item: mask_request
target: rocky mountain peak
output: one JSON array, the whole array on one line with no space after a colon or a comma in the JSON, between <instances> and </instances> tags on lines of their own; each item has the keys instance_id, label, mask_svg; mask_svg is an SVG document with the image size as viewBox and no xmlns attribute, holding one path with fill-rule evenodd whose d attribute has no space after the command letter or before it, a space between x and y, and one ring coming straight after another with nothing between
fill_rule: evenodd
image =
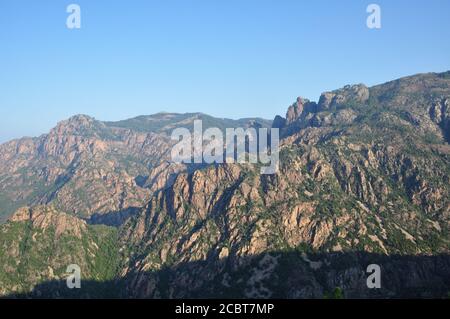
<instances>
[{"instance_id":1,"label":"rocky mountain peak","mask_svg":"<svg viewBox=\"0 0 450 319\"><path fill-rule=\"evenodd\" d=\"M286 115L286 120L287 124L290 124L298 120L304 112L306 108L311 102L307 99L300 97L298 97L295 103L289 107L287 112Z\"/></svg>"},{"instance_id":2,"label":"rocky mountain peak","mask_svg":"<svg viewBox=\"0 0 450 319\"><path fill-rule=\"evenodd\" d=\"M88 115L82 114L78 114L71 117L64 121L61 121L60 124L64 125L64 124L68 125L69 124L81 126L88 126L97 121L92 117Z\"/></svg>"},{"instance_id":3,"label":"rocky mountain peak","mask_svg":"<svg viewBox=\"0 0 450 319\"><path fill-rule=\"evenodd\" d=\"M321 111L331 109L342 105L349 102L364 103L368 101L369 97L369 88L363 84L357 84L355 85L347 85L340 89L330 92L324 92L320 97L318 105L318 109Z\"/></svg>"},{"instance_id":4,"label":"rocky mountain peak","mask_svg":"<svg viewBox=\"0 0 450 319\"><path fill-rule=\"evenodd\" d=\"M91 129L98 125L99 126L104 126L104 124L87 115L80 114L70 117L69 119L59 122L56 127L51 131L54 133L61 134L66 133L70 133L78 135L83 133L87 130Z\"/></svg>"},{"instance_id":5,"label":"rocky mountain peak","mask_svg":"<svg viewBox=\"0 0 450 319\"><path fill-rule=\"evenodd\" d=\"M342 107L353 103L364 104L368 101L370 93L369 92L369 88L363 84L358 84L354 85L348 85L340 89L334 91L322 93L318 103L309 100L301 97L297 98L296 102L289 107L286 114L286 119L280 116L276 116L271 127L284 128L290 127L290 131L295 130L300 127L310 125L316 126L328 123L338 122L337 118L335 122L328 114L328 118L322 118L319 113L326 111L332 111ZM342 115L346 118L348 118L348 114L338 114L337 117L342 117ZM352 114L351 118L354 119L354 114ZM348 113L351 111L345 111Z\"/></svg>"}]
</instances>

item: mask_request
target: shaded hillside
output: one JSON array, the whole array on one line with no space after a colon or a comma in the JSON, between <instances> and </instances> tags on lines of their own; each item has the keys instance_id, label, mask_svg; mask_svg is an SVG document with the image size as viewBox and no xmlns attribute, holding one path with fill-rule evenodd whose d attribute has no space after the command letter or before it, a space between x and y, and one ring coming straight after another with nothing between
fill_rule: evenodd
<instances>
[{"instance_id":1,"label":"shaded hillside","mask_svg":"<svg viewBox=\"0 0 450 319\"><path fill-rule=\"evenodd\" d=\"M307 259L315 261L305 261L305 253L298 251L276 252L237 259L225 258L212 264L202 261L189 262L167 267L157 271L142 273L139 278L139 283L135 290L126 290L127 278L118 280L98 281L90 279L82 280L81 289L68 289L65 280L51 280L38 284L28 293L7 295L2 298L178 298L279 298L283 299L314 298L318 299L327 298L448 298L450 291L450 283L448 273L450 262L449 256L386 256L362 252L344 253L308 254ZM368 274L366 270L367 265L374 263L382 265L381 289L368 289L366 283ZM320 264L320 269L314 266ZM218 267L222 272L216 272ZM195 279L201 277L201 282Z\"/></svg>"}]
</instances>

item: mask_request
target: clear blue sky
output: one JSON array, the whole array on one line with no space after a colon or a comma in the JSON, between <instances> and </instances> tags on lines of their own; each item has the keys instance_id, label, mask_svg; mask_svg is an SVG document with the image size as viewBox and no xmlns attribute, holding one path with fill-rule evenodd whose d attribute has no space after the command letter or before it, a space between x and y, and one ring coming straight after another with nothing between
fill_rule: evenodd
<instances>
[{"instance_id":1,"label":"clear blue sky","mask_svg":"<svg viewBox=\"0 0 450 319\"><path fill-rule=\"evenodd\" d=\"M287 107L300 95L316 101L321 92L360 82L372 85L403 76L421 72L450 70L450 0L327 1L273 0L145 0L68 0L0 0L0 142L25 135L38 135L46 132L60 120L79 113L89 114L100 120L117 120L161 111L176 112L204 112L215 116L235 118L253 116L272 118L277 114L284 114ZM371 30L366 27L366 6L374 1L382 8L382 30ZM66 6L75 2L81 6L82 29L77 30L66 29Z\"/></svg>"}]
</instances>

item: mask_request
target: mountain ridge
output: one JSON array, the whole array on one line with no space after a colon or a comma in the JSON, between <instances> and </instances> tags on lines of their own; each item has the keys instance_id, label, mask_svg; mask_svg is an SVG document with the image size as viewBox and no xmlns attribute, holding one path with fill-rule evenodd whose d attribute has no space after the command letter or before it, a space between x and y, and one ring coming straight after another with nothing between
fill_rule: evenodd
<instances>
[{"instance_id":1,"label":"mountain ridge","mask_svg":"<svg viewBox=\"0 0 450 319\"><path fill-rule=\"evenodd\" d=\"M45 136L0 145L0 209L15 199L18 213L0 228L0 239L5 238L0 264L9 266L17 257L16 250L8 251L9 239L46 250L57 238L50 231L37 242L28 241L40 227L26 228L30 223L19 207L30 206L50 214L48 220L58 225L59 211L87 225L82 237L91 238L100 250L102 258L112 258L116 269L107 271L106 277L120 284L122 296L145 298L206 296L199 293L206 288L208 297L219 296L223 288L233 296L251 298L280 296L292 298L322 297L339 286L347 297L445 297L450 288L448 277L450 270L450 145L450 72L421 74L399 79L368 88L360 83L323 93L316 103L300 97L288 109L285 117L277 116L270 126L280 128L280 171L273 175L259 175L259 164L174 165L170 163L171 142L167 134L175 126L165 123L156 127L159 133L112 126L81 116L64 121ZM6 277L0 280L8 288L3 294L26 293L49 277L45 265L37 256L24 254L37 259L39 266L29 279L24 273L15 274L10 265ZM406 273L392 276L393 284L377 292L367 290L365 269L369 261L381 263L389 273L398 268ZM88 268L88 278L99 275L106 259L101 259L97 268ZM77 256L85 256L91 245L74 245ZM191 124L198 116L177 117L175 123ZM96 243L98 231L109 238L103 248ZM126 122L119 125L132 126L142 122L145 116L137 121ZM298 285L291 285L285 274L290 274ZM93 261L78 257L83 265ZM59 277L64 275L58 258ZM62 246L60 256L69 253ZM90 223L102 223L115 226L94 225ZM295 266L303 271L296 274Z\"/></svg>"}]
</instances>

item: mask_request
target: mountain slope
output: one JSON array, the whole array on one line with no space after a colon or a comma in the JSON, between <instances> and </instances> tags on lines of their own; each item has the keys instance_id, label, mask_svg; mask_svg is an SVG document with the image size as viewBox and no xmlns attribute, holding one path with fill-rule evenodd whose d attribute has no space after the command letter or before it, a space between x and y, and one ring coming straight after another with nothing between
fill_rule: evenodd
<instances>
[{"instance_id":1,"label":"mountain slope","mask_svg":"<svg viewBox=\"0 0 450 319\"><path fill-rule=\"evenodd\" d=\"M48 135L35 140L16 141L3 145L0 160L3 166L2 185L5 194L15 186L22 199L39 198L36 202L53 203L58 207L72 207L77 216L110 216L122 216L119 223L103 218L90 218L92 222L118 225L115 245L119 252L115 259L118 265L110 284L121 286L118 297L245 297L320 298L328 296L338 287L345 297L445 297L450 291L450 182L450 147L448 143L450 116L450 72L415 75L369 88L361 84L323 93L317 103L299 97L288 109L285 117L277 116L271 125L280 129L280 171L273 175L260 175L259 165L247 164L203 165L196 167L173 166L166 163L170 144L167 139L171 121L187 125L200 116L163 114L116 123L102 123L81 116L65 122ZM58 185L59 170L45 175L51 187L57 184L59 190L38 196L30 195L31 189L46 190L28 181L50 162L67 174L67 166L72 173ZM366 267L373 263L381 265L383 282L381 289L368 289L366 285ZM149 122L162 122L150 127L151 133L134 128ZM24 237L25 229L20 229L17 236ZM131 207L132 213L119 215ZM88 194L78 195L84 189Z\"/></svg>"},{"instance_id":2,"label":"mountain slope","mask_svg":"<svg viewBox=\"0 0 450 319\"><path fill-rule=\"evenodd\" d=\"M176 127L190 127L195 119L205 120L204 127L215 125L222 127L229 125L253 125L270 126L270 121L261 120L261 123L250 119L235 120L219 119L197 113L190 114L159 114L113 123L104 123L84 115L78 115L59 123L49 134L36 138L27 138L16 140L0 145L0 218L4 219L18 208L25 205L48 204L53 203L57 208L87 218L100 215L111 216L111 224L115 220L120 221L136 208L144 206L153 192L158 190L171 182L173 174L187 170L186 165L169 164L171 147L174 142L170 140L170 130Z\"/></svg>"},{"instance_id":3,"label":"mountain slope","mask_svg":"<svg viewBox=\"0 0 450 319\"><path fill-rule=\"evenodd\" d=\"M78 265L81 269L82 281L92 280L101 282L114 279L117 273L117 268L120 264L119 253L115 244L117 240L117 230L111 227L87 225L84 221L56 210L52 207L40 206L32 208L23 208L17 211L6 224L0 226L0 262L2 269L0 273L0 295L28 293L39 283L50 280L64 280L68 277L67 267L72 264ZM51 296L55 297L70 295L70 290L66 288L63 295L56 291L35 291L35 296ZM87 296L91 293L102 294L107 297L110 291L106 290L99 292L90 292L83 289L82 294Z\"/></svg>"},{"instance_id":4,"label":"mountain slope","mask_svg":"<svg viewBox=\"0 0 450 319\"><path fill-rule=\"evenodd\" d=\"M448 119L448 104L450 100L450 82L446 76L427 74L399 80L393 89L392 83L370 89L360 84L323 94L318 104L300 98L289 109L285 118L278 117L273 123L282 130L281 167L277 176L258 175L257 167L237 165L211 167L188 174L181 174L169 188L157 194L144 211L125 228L122 237L124 246L138 247L139 254L130 254L130 282L129 291L141 296L154 297L163 294L158 284L161 278L147 275L169 266L178 269L168 285L177 287L165 292L170 297L196 296L213 281L226 282L227 272L220 261L225 258L227 267L240 270L242 261L252 262L251 256L265 256L273 261L279 252L295 250L300 261L304 253L323 254L361 252L392 256L414 256L443 255L444 265L438 278L448 278L450 197L449 185L450 149L445 139ZM355 289L360 296L370 296L370 291L361 292L364 265L350 256L341 263L357 262L346 270L357 268L357 272L340 285L351 295ZM430 293L429 287L420 294L421 274L413 280L381 292L383 296L410 294L422 296ZM297 297L319 296L327 286L315 284L305 292L286 286ZM270 287L254 282L257 287L248 286L250 293L242 296L271 296ZM274 284L282 274L274 265L264 278ZM182 264L200 263L199 269L183 269ZM432 272L436 265L431 263L429 270L411 268L413 272ZM433 115L437 107L442 108L438 121ZM333 263L326 257L320 264ZM212 294L227 286L222 283Z\"/></svg>"}]
</instances>

